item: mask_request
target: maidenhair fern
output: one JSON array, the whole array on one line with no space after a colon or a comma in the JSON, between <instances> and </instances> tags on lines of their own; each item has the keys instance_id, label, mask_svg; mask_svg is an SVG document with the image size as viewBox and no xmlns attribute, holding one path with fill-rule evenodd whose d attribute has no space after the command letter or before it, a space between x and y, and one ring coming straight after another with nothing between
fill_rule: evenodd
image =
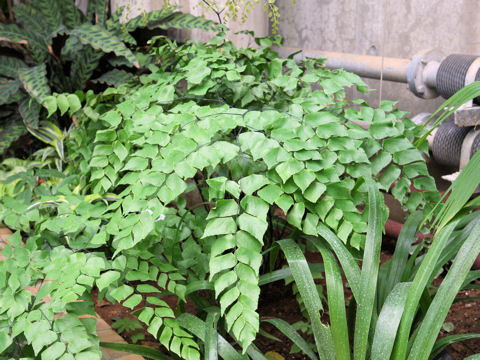
<instances>
[{"instance_id":1,"label":"maidenhair fern","mask_svg":"<svg viewBox=\"0 0 480 360\"><path fill-rule=\"evenodd\" d=\"M366 237L367 191L363 178L372 178L383 190L390 191L410 211L429 203L437 195L421 154L412 144L416 127L387 101L377 110L358 100L353 104L345 99L344 86L354 86L363 91L366 85L356 76L341 70L327 71L319 60L309 60L300 66L291 59L279 59L269 46L280 39L257 39L261 49L237 49L220 35L209 44L190 43L180 46L160 37L150 48L156 61L146 74L96 95L91 91L72 101L77 95L50 95L44 101L50 113L72 111L78 122L65 141L65 174L46 173L42 185L31 179L19 180L13 197L5 196L0 203L1 220L9 227L23 232L26 247L20 245L20 234L2 253L8 260L1 263L0 344L14 354L18 343L27 342L35 354L53 352L59 355L76 352L75 358L98 359L98 342L90 323L74 316L94 311L87 298L95 286L100 296L133 310L145 327L165 348L185 359L200 359L202 334L179 317L188 301L194 302L200 314L211 306L218 306L224 321L218 323L218 332L226 332L250 354L256 351L252 344L259 330L258 304L260 292L259 279L264 253L272 246L272 210L289 225L287 229L300 237L318 236L318 226L328 226L349 246L361 251ZM23 288L44 281L40 295L33 297ZM67 337L72 327L83 333L81 342ZM35 338L36 328L49 333L48 341ZM199 291L213 292L211 298L200 296ZM69 317L56 319L55 314L65 311ZM53 301L45 303L38 302L48 294ZM410 193L410 186L427 191ZM64 346L72 340L78 347ZM369 126L358 126L359 119Z\"/></svg>"}]
</instances>

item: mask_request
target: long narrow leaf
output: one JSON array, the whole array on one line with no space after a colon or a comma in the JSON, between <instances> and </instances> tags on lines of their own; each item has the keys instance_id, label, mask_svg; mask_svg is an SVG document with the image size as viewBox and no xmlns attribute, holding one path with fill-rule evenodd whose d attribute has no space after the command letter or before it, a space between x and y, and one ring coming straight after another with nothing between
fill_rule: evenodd
<instances>
[{"instance_id":1,"label":"long narrow leaf","mask_svg":"<svg viewBox=\"0 0 480 360\"><path fill-rule=\"evenodd\" d=\"M217 320L219 315L219 311L218 310L214 311L209 311L206 319L205 334L205 360L218 360L218 341L217 324Z\"/></svg>"},{"instance_id":2,"label":"long narrow leaf","mask_svg":"<svg viewBox=\"0 0 480 360\"><path fill-rule=\"evenodd\" d=\"M429 120L424 126L425 128L439 113L440 115L434 123L430 130L423 135L420 139L415 142L415 145L418 146L426 140L433 130L437 127L456 110L462 105L476 97L480 96L480 82L474 82L460 90L444 102L432 115Z\"/></svg>"},{"instance_id":3,"label":"long narrow leaf","mask_svg":"<svg viewBox=\"0 0 480 360\"><path fill-rule=\"evenodd\" d=\"M319 223L317 227L317 231L319 235L326 240L329 245L332 249L339 260L348 282L352 290L354 297L358 298L360 291L360 270L355 260L352 255L341 240L325 225L323 223ZM313 238L312 242L316 242L317 240Z\"/></svg>"},{"instance_id":4,"label":"long narrow leaf","mask_svg":"<svg viewBox=\"0 0 480 360\"><path fill-rule=\"evenodd\" d=\"M396 336L398 327L404 310L409 288L411 284L409 283L397 283L386 299L378 318L372 344L371 360L380 360L389 359L392 351Z\"/></svg>"},{"instance_id":5,"label":"long narrow leaf","mask_svg":"<svg viewBox=\"0 0 480 360\"><path fill-rule=\"evenodd\" d=\"M463 207L468 201L479 184L480 180L480 152L476 152L451 186L448 191L451 193L444 206L437 217L434 224L440 229L448 223Z\"/></svg>"},{"instance_id":6,"label":"long narrow leaf","mask_svg":"<svg viewBox=\"0 0 480 360\"><path fill-rule=\"evenodd\" d=\"M347 323L343 283L340 269L333 254L331 252L326 246L317 242L315 247L320 251L325 267L325 272L329 313L332 335L335 347L336 357L337 360L350 359L350 348Z\"/></svg>"},{"instance_id":7,"label":"long narrow leaf","mask_svg":"<svg viewBox=\"0 0 480 360\"><path fill-rule=\"evenodd\" d=\"M335 359L335 354L332 336L330 329L321 322L320 313L323 307L312 276L305 258L298 245L292 239L286 239L278 242L287 260L297 287L306 307L312 326L312 330L315 338L317 349L320 359Z\"/></svg>"},{"instance_id":8,"label":"long narrow leaf","mask_svg":"<svg viewBox=\"0 0 480 360\"><path fill-rule=\"evenodd\" d=\"M400 360L405 358L407 354L409 336L411 331L411 327L416 313L421 296L431 276L431 274L444 247L447 241L456 225L456 222L447 226L437 234L430 248L422 262L419 269L416 274L408 293L404 314L403 314L398 333L393 355L393 359Z\"/></svg>"},{"instance_id":9,"label":"long narrow leaf","mask_svg":"<svg viewBox=\"0 0 480 360\"><path fill-rule=\"evenodd\" d=\"M291 269L287 267L282 269L276 270L269 273L264 274L259 277L259 286L261 286L277 281L292 277ZM319 263L313 263L308 265L312 273L324 273L324 265ZM213 285L212 288L213 290Z\"/></svg>"},{"instance_id":10,"label":"long narrow leaf","mask_svg":"<svg viewBox=\"0 0 480 360\"><path fill-rule=\"evenodd\" d=\"M410 353L408 359L413 360L427 360L436 339L436 335L440 330L449 309L462 285L462 284L475 260L480 252L480 222L477 222L475 227L462 247L455 258L451 267L445 278L440 286L424 319L418 331L418 334Z\"/></svg>"},{"instance_id":11,"label":"long narrow leaf","mask_svg":"<svg viewBox=\"0 0 480 360\"><path fill-rule=\"evenodd\" d=\"M154 360L171 360L171 358L167 356L160 351L156 349L149 347L141 345L126 344L122 343L100 342L100 346L105 348L143 356L150 358Z\"/></svg>"},{"instance_id":12,"label":"long narrow leaf","mask_svg":"<svg viewBox=\"0 0 480 360\"><path fill-rule=\"evenodd\" d=\"M206 324L200 319L193 315L188 313L184 313L177 318L180 325L184 328L188 329L190 333L194 334L197 337L203 342L205 341L206 329ZM218 354L225 360L247 360L248 358L242 355L234 349L232 345L220 335L218 335Z\"/></svg>"},{"instance_id":13,"label":"long narrow leaf","mask_svg":"<svg viewBox=\"0 0 480 360\"><path fill-rule=\"evenodd\" d=\"M373 181L369 179L366 183L368 190L368 226L362 268L360 282L360 294L357 300L357 309L354 340L354 360L364 360L367 356L369 333L376 294L376 288L380 258L380 252L382 236L384 215L382 206L384 206L382 197L378 189Z\"/></svg>"},{"instance_id":14,"label":"long narrow leaf","mask_svg":"<svg viewBox=\"0 0 480 360\"><path fill-rule=\"evenodd\" d=\"M480 338L480 334L476 333L469 333L465 334L456 334L448 336L446 336L436 341L436 342L432 350L432 355L435 355L446 347L454 343L468 340L473 339Z\"/></svg>"},{"instance_id":15,"label":"long narrow leaf","mask_svg":"<svg viewBox=\"0 0 480 360\"><path fill-rule=\"evenodd\" d=\"M273 325L288 338L301 350L312 360L318 360L314 352L313 352L308 344L289 323L281 319L267 319L263 320Z\"/></svg>"},{"instance_id":16,"label":"long narrow leaf","mask_svg":"<svg viewBox=\"0 0 480 360\"><path fill-rule=\"evenodd\" d=\"M418 227L423 218L422 212L417 212L409 216L402 229L396 243L395 250L392 257L390 270L388 276L386 294L390 293L394 286L401 281L406 265L412 244L416 239L416 234Z\"/></svg>"}]
</instances>

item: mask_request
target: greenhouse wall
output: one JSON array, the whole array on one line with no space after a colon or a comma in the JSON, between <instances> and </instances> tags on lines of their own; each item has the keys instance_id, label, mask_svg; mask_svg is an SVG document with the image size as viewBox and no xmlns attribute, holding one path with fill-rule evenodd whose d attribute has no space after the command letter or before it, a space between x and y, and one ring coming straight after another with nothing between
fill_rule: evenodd
<instances>
[{"instance_id":1,"label":"greenhouse wall","mask_svg":"<svg viewBox=\"0 0 480 360\"><path fill-rule=\"evenodd\" d=\"M446 1L426 0L422 1L410 0L395 2L383 0L298 0L277 0L281 16L278 32L285 38L285 45L299 48L391 57L410 58L420 51L436 48L448 55L454 53L480 55L480 16L478 0L466 0ZM379 99L394 99L399 101L399 106L414 115L421 112L431 112L441 104L442 99L424 100L417 98L408 91L406 84L383 82L381 94L379 81L366 79L370 87L377 90L366 95L369 105L377 106ZM258 36L266 36L269 32L268 18L262 9L263 5L257 5L244 25L239 21L229 23L230 37L238 46L246 46L252 43L248 36L233 34L243 29L254 30ZM160 9L163 5L163 0L113 0L114 6L128 6L128 17L136 16L143 11ZM198 15L202 14L215 21L217 16L199 6L200 0L173 0L183 11ZM212 35L199 30L173 33L178 40L192 39L199 40L206 40ZM355 97L361 95L352 92L348 95ZM80 2L87 0L76 0Z\"/></svg>"}]
</instances>

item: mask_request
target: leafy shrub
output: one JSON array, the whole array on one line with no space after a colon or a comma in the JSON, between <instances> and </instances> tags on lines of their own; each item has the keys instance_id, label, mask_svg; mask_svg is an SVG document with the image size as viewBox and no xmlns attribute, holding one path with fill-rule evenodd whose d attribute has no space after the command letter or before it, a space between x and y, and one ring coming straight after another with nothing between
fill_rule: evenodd
<instances>
[{"instance_id":1,"label":"leafy shrub","mask_svg":"<svg viewBox=\"0 0 480 360\"><path fill-rule=\"evenodd\" d=\"M116 85L132 79L132 74L123 70L129 68L138 68L141 57L135 51L136 41L132 34L137 28L200 28L208 30L219 29L218 25L211 21L175 11L171 7L141 15L123 24L119 20L125 8L120 8L110 17L108 11L110 0L93 0L89 2L86 16L76 7L73 0L38 0L14 5L14 12L18 24L0 24L0 37L3 45L11 47L13 52L0 55L0 95L2 108L2 133L0 133L0 153L26 129L22 123L36 135L41 117L41 104L52 91L60 93L82 90L86 87L87 81ZM102 60L104 73L96 79L91 79ZM68 97L61 99L64 103L74 107L75 98Z\"/></svg>"},{"instance_id":2,"label":"leafy shrub","mask_svg":"<svg viewBox=\"0 0 480 360\"><path fill-rule=\"evenodd\" d=\"M272 39L258 39L259 49L237 49L220 35L207 44L191 43L181 46L160 37L152 48L159 65L149 65L150 73L139 76L137 81L111 88L97 95L90 91L75 100L81 107L62 102L63 94L44 98L49 113L71 111L78 123L65 139L65 173L49 175L43 183L19 182L13 197L7 196L1 202L1 218L8 227L18 230L2 254L8 259L0 264L2 299L0 306L0 351L18 356L27 353L46 358L51 355L93 359L100 357L92 319L76 316L94 313L90 293L95 285L100 296L134 310L151 334L172 353L186 359L200 359L200 352L217 349L209 339L217 338L219 355L229 359L239 356L222 335L228 334L253 358L263 358L252 343L261 326L257 310L261 284L291 276L296 265L290 264L291 274L261 278L260 267L268 253L274 269L278 249L276 226L286 229L285 236L301 241L333 231L341 240L338 245L371 254L370 241L365 244L369 213L377 211L376 223L380 227L388 214L378 211L378 202L367 201L367 190L374 186L391 192L407 209L414 210L439 198L420 151L411 144L417 129L391 102L383 102L380 109L373 109L360 100L353 104L345 99L344 86L354 86L365 91L365 85L358 77L341 70L327 71L320 61L310 59L300 66L291 59L279 59L271 47ZM196 303L199 317L183 312L186 300ZM35 298L24 288L40 281L43 286ZM161 297L167 293L177 296L175 312ZM315 335L322 327L309 312ZM305 303L308 312L318 308L318 303ZM200 296L201 291L213 291L212 298ZM409 193L411 184L425 192ZM55 314L66 310L67 315L56 319ZM369 125L367 130L358 125L360 120ZM48 294L51 302L40 302ZM279 244L294 244L293 239ZM26 247L19 246L23 236Z\"/></svg>"}]
</instances>

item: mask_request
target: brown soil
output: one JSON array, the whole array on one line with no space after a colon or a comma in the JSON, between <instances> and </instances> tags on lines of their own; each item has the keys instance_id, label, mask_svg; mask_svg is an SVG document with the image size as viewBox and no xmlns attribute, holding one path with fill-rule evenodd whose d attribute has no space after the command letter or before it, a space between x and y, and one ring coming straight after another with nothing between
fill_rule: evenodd
<instances>
[{"instance_id":1,"label":"brown soil","mask_svg":"<svg viewBox=\"0 0 480 360\"><path fill-rule=\"evenodd\" d=\"M259 311L261 319L265 319L273 317L280 318L291 324L301 321L305 321L301 313L297 302L290 286L285 286L282 280L263 287L259 304ZM480 300L475 301L462 301L454 303L445 322L452 322L455 328L449 333L441 330L440 337L454 334L467 333L480 333ZM309 359L300 353L290 354L292 343L274 327L267 323L262 322L261 328L282 341L278 341L259 335L255 343L263 352L274 351L289 360ZM127 309L118 304L114 305L104 300L96 302L96 312L110 324L115 317L129 317L134 318ZM465 358L473 354L480 353L480 339L476 339L454 344L446 348L454 360ZM475 284L478 289L463 291L456 298L469 298L480 297L480 280ZM158 348L158 341L145 331L146 338L138 343ZM309 254L307 258L309 262L316 262L320 260L317 254ZM175 303L174 297L168 298L166 300L174 309ZM382 252L381 261L383 262L389 259L390 255ZM347 302L352 295L348 288L345 293ZM121 334L129 343L132 334ZM305 337L309 342L313 343L313 338ZM322 320L328 321L328 314ZM324 285L322 279L319 284ZM96 293L93 297L96 301ZM192 312L196 311L191 307Z\"/></svg>"}]
</instances>

